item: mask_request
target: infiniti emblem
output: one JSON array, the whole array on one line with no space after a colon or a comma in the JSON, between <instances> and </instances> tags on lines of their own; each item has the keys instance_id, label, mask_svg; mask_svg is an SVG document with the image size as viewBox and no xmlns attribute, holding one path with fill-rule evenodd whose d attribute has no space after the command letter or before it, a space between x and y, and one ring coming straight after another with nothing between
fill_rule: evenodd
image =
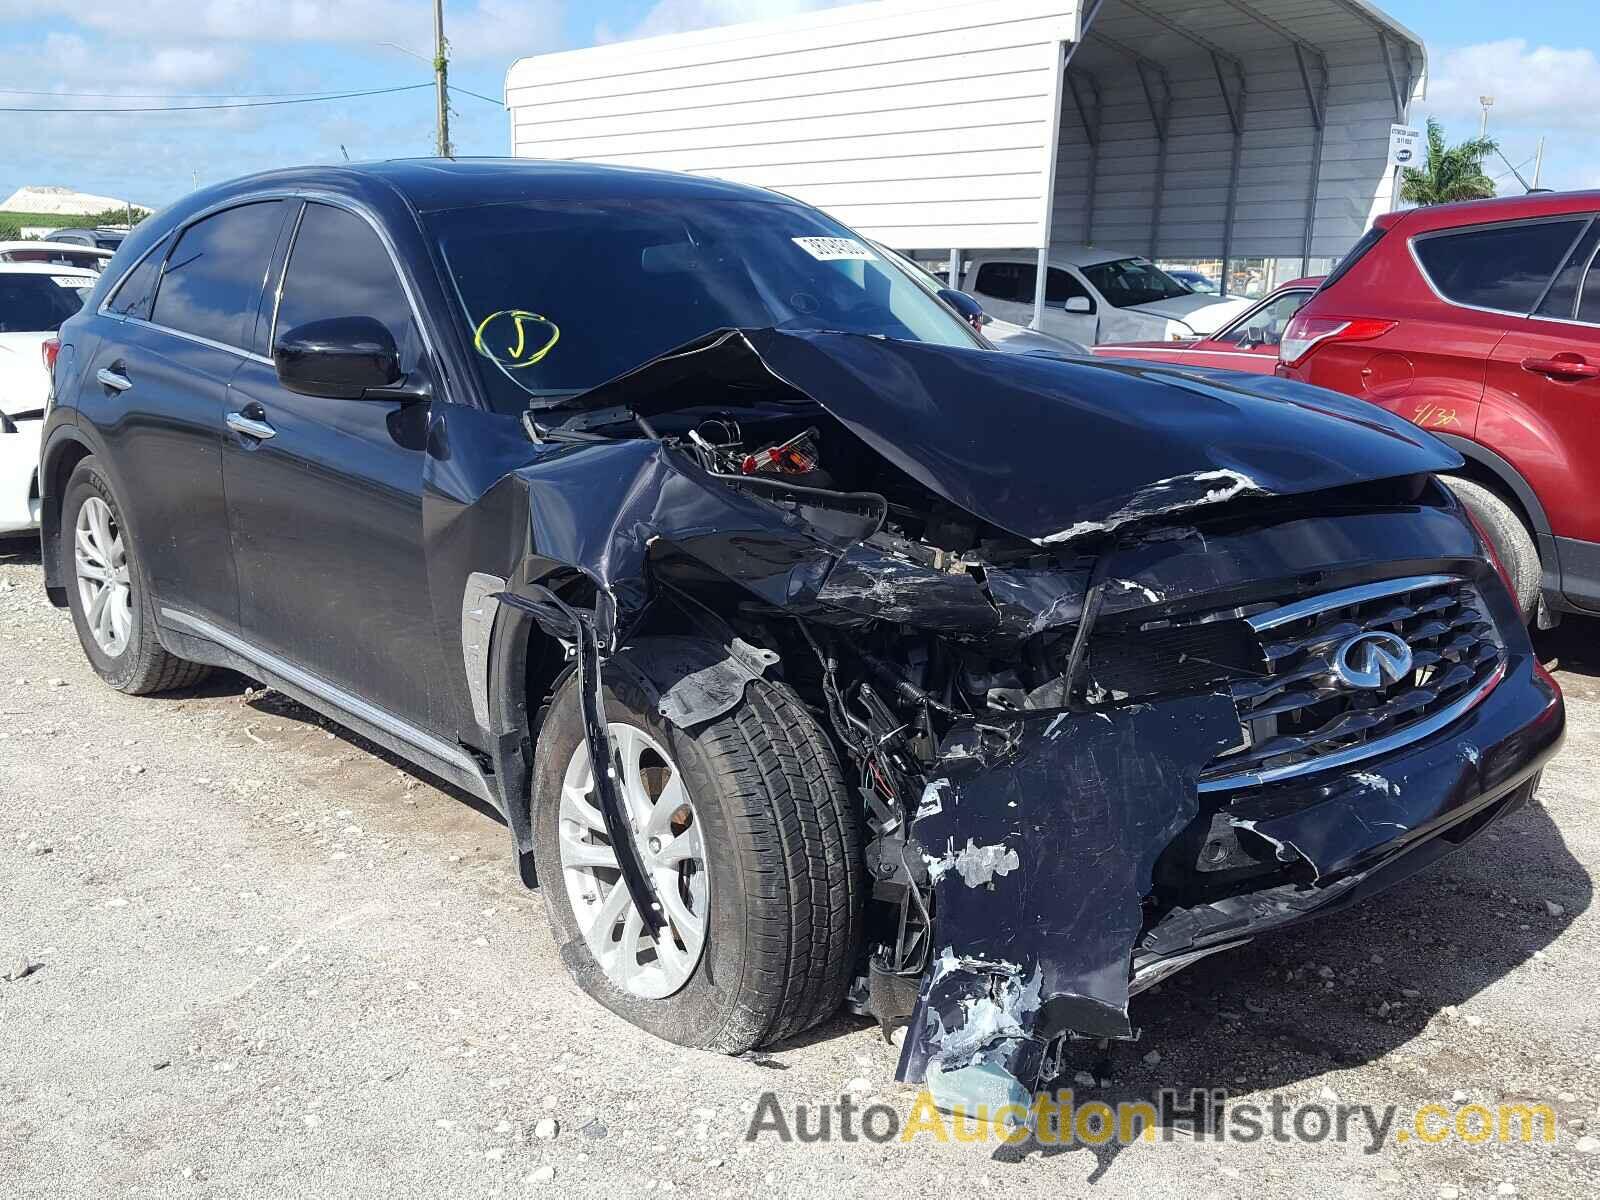
<instances>
[{"instance_id":1,"label":"infiniti emblem","mask_svg":"<svg viewBox=\"0 0 1600 1200\"><path fill-rule=\"evenodd\" d=\"M1406 642L1396 634L1385 632L1367 632L1351 637L1339 646L1333 657L1332 668L1334 675L1348 687L1366 689L1376 689L1401 680L1411 671L1413 663L1412 651Z\"/></svg>"}]
</instances>

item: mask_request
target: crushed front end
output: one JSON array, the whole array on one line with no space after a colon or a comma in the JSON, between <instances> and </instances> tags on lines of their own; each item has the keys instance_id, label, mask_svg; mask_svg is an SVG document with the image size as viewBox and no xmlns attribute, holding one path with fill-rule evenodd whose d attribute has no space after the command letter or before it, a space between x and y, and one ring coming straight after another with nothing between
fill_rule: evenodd
<instances>
[{"instance_id":1,"label":"crushed front end","mask_svg":"<svg viewBox=\"0 0 1600 1200\"><path fill-rule=\"evenodd\" d=\"M628 670L658 694L661 711L686 728L728 710L751 677L778 679L824 720L859 801L871 898L852 1006L907 1032L897 1074L952 1105L1025 1103L1071 1037L1131 1038L1130 995L1190 961L1375 892L1469 839L1528 796L1563 733L1562 704L1473 528L1432 473L1459 461L1424 434L1358 402L1274 380L1237 385L1165 371L1039 361L842 335L723 331L596 390L568 413L529 418L536 460L508 477L529 514L529 558L507 592L573 648L596 696L601 673ZM592 759L609 759L598 709L589 721Z\"/></svg>"}]
</instances>

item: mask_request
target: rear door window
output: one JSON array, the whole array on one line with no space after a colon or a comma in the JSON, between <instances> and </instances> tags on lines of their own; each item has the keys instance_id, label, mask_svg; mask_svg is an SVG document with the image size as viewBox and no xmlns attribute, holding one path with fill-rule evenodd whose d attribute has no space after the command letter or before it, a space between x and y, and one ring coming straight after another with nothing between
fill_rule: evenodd
<instances>
[{"instance_id":1,"label":"rear door window","mask_svg":"<svg viewBox=\"0 0 1600 1200\"><path fill-rule=\"evenodd\" d=\"M1569 220L1539 221L1464 230L1419 237L1413 243L1417 258L1436 290L1448 300L1464 305L1521 315L1532 312L1588 222L1580 217Z\"/></svg>"},{"instance_id":2,"label":"rear door window","mask_svg":"<svg viewBox=\"0 0 1600 1200\"><path fill-rule=\"evenodd\" d=\"M1036 266L1032 264L991 262L980 265L974 287L978 294L1005 301L1032 302L1035 288Z\"/></svg>"},{"instance_id":3,"label":"rear door window","mask_svg":"<svg viewBox=\"0 0 1600 1200\"><path fill-rule=\"evenodd\" d=\"M271 200L242 205L209 216L184 229L170 255L155 298L152 320L158 324L232 347L246 347L253 328L265 277L280 229L284 207L283 201Z\"/></svg>"},{"instance_id":4,"label":"rear door window","mask_svg":"<svg viewBox=\"0 0 1600 1200\"><path fill-rule=\"evenodd\" d=\"M165 242L152 250L124 277L107 305L107 311L113 314L149 320L156 287L165 255Z\"/></svg>"}]
</instances>

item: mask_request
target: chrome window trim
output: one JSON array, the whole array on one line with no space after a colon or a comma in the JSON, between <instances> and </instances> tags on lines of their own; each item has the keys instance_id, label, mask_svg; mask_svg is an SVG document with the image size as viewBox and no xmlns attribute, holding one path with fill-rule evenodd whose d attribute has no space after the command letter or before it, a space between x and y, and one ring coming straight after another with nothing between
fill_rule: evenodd
<instances>
[{"instance_id":1,"label":"chrome window trim","mask_svg":"<svg viewBox=\"0 0 1600 1200\"><path fill-rule=\"evenodd\" d=\"M1503 661L1477 688L1438 712L1383 738L1296 764L1247 772L1199 782L1197 791L1204 793L1250 788L1349 765L1399 749L1439 732L1474 708L1502 681L1508 669Z\"/></svg>"},{"instance_id":2,"label":"chrome window trim","mask_svg":"<svg viewBox=\"0 0 1600 1200\"><path fill-rule=\"evenodd\" d=\"M136 317L124 316L115 318L129 324L167 334L190 342L233 354L241 358L273 366L271 359L248 350L199 335Z\"/></svg>"},{"instance_id":3,"label":"chrome window trim","mask_svg":"<svg viewBox=\"0 0 1600 1200\"><path fill-rule=\"evenodd\" d=\"M451 744L277 656L203 619L163 605L161 615L166 622L212 642L326 700L353 716L438 759L451 764L479 783L479 793L484 799L494 799L477 762L465 749Z\"/></svg>"},{"instance_id":4,"label":"chrome window trim","mask_svg":"<svg viewBox=\"0 0 1600 1200\"><path fill-rule=\"evenodd\" d=\"M106 307L132 271L164 243L175 247L184 232L202 220L225 210L263 201L282 200L322 203L348 211L364 220L374 231L383 245L403 291L429 360L436 364L440 361L430 331L422 320L420 307L410 281L401 266L397 249L387 230L372 211L359 202L343 196L308 188L278 188L232 196L199 210L155 242L119 279L97 310L100 315L168 333L209 347L228 351L250 360L272 365L272 359L241 347L230 345L148 320L107 312ZM278 304L289 260L304 212L303 207L299 214L285 254L284 269L279 275L277 294L274 298L272 326L269 330L269 348L275 336Z\"/></svg>"},{"instance_id":5,"label":"chrome window trim","mask_svg":"<svg viewBox=\"0 0 1600 1200\"><path fill-rule=\"evenodd\" d=\"M1321 594L1249 617L1247 622L1257 633L1332 609L1419 589L1466 582L1460 575L1432 574L1380 581Z\"/></svg>"},{"instance_id":6,"label":"chrome window trim","mask_svg":"<svg viewBox=\"0 0 1600 1200\"><path fill-rule=\"evenodd\" d=\"M347 211L361 218L374 230L388 255L391 266L400 284L427 357L431 363L438 364L440 360L430 332L422 317L422 311L411 283L402 267L397 249L388 231L372 212L363 205L346 197L324 192L301 189L294 194L307 203L321 203ZM289 268L295 243L304 214L302 210L285 256L284 267L279 279L279 299ZM277 303L275 299L272 327L269 331L269 346L276 337Z\"/></svg>"},{"instance_id":7,"label":"chrome window trim","mask_svg":"<svg viewBox=\"0 0 1600 1200\"><path fill-rule=\"evenodd\" d=\"M1555 275L1565 263L1595 217L1593 213L1575 212L1450 227L1411 234L1406 241L1407 249L1419 275L1436 298L1451 307L1503 316L1538 319L1533 317L1537 304L1543 300ZM1447 297L1436 285L1417 252L1417 243L1445 236L1459 236L1485 230L1564 221L1577 221L1581 223L1578 232L1568 244L1535 304L1525 311L1502 309L1470 304Z\"/></svg>"}]
</instances>

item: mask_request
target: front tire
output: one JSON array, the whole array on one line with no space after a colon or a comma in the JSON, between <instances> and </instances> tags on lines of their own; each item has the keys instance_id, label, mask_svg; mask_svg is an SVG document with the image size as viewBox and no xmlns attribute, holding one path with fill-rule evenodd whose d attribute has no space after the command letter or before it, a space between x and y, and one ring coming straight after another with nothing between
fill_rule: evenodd
<instances>
[{"instance_id":1,"label":"front tire","mask_svg":"<svg viewBox=\"0 0 1600 1200\"><path fill-rule=\"evenodd\" d=\"M153 598L123 515L123 508L93 455L80 460L70 477L64 495L59 545L61 578L66 581L70 610L82 647L96 673L114 689L136 696L194 685L208 673L209 667L180 659L166 651L156 636Z\"/></svg>"},{"instance_id":2,"label":"front tire","mask_svg":"<svg viewBox=\"0 0 1600 1200\"><path fill-rule=\"evenodd\" d=\"M736 708L690 732L672 725L620 671L605 687L605 716L624 764L623 787L650 875L671 919L663 948L657 951L608 858L588 767L576 676L560 687L541 730L533 775L532 810L537 875L563 962L581 987L604 1006L652 1034L681 1045L735 1054L794 1036L832 1015L842 1002L860 947L865 895L859 824L830 742L789 688L763 679L752 681Z\"/></svg>"}]
</instances>

